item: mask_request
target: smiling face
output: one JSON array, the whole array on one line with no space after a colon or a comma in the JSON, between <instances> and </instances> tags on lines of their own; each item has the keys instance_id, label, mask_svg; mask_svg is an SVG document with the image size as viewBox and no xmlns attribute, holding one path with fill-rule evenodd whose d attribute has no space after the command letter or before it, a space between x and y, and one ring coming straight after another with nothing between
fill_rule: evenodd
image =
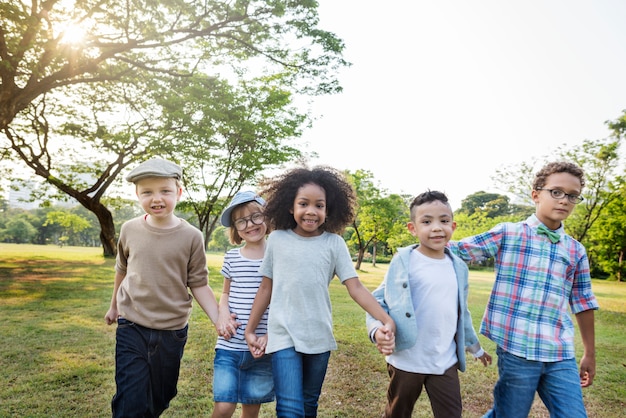
<instances>
[{"instance_id":1,"label":"smiling face","mask_svg":"<svg viewBox=\"0 0 626 418\"><path fill-rule=\"evenodd\" d=\"M444 250L453 233L456 228L451 209L449 205L438 200L429 202L413 207L412 221L407 224L408 229L412 235L418 238L420 244L417 250L425 255L432 258L443 258L445 255Z\"/></svg>"},{"instance_id":2,"label":"smiling face","mask_svg":"<svg viewBox=\"0 0 626 418\"><path fill-rule=\"evenodd\" d=\"M263 208L261 205L256 202L249 202L238 206L232 211L233 227L240 238L240 239L249 243L254 243L264 239L267 232L267 226L264 219L262 216ZM244 230L236 230L235 223L238 220L242 220L246 222ZM259 224L255 224L256 219L263 219Z\"/></svg>"},{"instance_id":3,"label":"smiling face","mask_svg":"<svg viewBox=\"0 0 626 418\"><path fill-rule=\"evenodd\" d=\"M324 189L318 185L309 183L299 188L294 201L293 208L289 211L293 214L296 225L294 230L298 235L306 237L317 236L323 232L319 229L326 219L326 194Z\"/></svg>"},{"instance_id":4,"label":"smiling face","mask_svg":"<svg viewBox=\"0 0 626 418\"><path fill-rule=\"evenodd\" d=\"M155 222L160 223L164 223L170 220L173 215L176 205L180 198L182 193L182 188L178 186L176 180L172 178L148 177L137 181L136 186L136 193L140 204L144 211L152 217Z\"/></svg>"},{"instance_id":5,"label":"smiling face","mask_svg":"<svg viewBox=\"0 0 626 418\"><path fill-rule=\"evenodd\" d=\"M560 199L553 198L548 190L533 190L531 194L533 200L536 206L536 215L539 220L549 228L554 230L559 228L562 222L570 215L576 205L570 202L566 196ZM581 182L579 178L567 172L562 172L549 175L542 189L560 190L568 194L575 195L580 195L582 190Z\"/></svg>"}]
</instances>

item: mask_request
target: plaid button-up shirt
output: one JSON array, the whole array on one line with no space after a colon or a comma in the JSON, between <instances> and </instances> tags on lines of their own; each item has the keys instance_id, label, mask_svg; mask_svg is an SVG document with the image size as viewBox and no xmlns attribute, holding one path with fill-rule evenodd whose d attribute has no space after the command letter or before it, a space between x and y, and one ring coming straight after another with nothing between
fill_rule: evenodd
<instances>
[{"instance_id":1,"label":"plaid button-up shirt","mask_svg":"<svg viewBox=\"0 0 626 418\"><path fill-rule=\"evenodd\" d=\"M598 309L598 303L592 291L588 260L585 249L580 243L564 233L562 225L558 231L562 240L553 244L546 236L537 234L537 228L541 223L534 214L520 223L501 223L487 232L450 243L450 248L466 261L495 257L496 279L483 317L480 332L511 354L534 361L551 362L574 358L574 327L569 310L574 314L591 309Z\"/></svg>"}]
</instances>

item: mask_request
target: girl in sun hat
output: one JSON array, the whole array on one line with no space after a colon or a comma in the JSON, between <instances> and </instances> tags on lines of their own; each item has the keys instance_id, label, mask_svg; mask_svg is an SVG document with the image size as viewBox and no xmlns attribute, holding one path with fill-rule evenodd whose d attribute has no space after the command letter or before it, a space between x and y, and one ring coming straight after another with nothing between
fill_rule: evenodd
<instances>
[{"instance_id":1,"label":"girl in sun hat","mask_svg":"<svg viewBox=\"0 0 626 418\"><path fill-rule=\"evenodd\" d=\"M232 417L238 403L242 403L242 417L257 417L262 403L274 401L271 361L269 355L255 359L249 351L244 335L253 301L262 278L258 272L265 250L266 235L268 230L263 212L265 201L253 191L243 191L236 194L221 216L221 224L229 229L230 243L238 245L243 242L243 246L226 251L221 272L224 277L223 291L219 304L220 318L217 325L219 335L215 350L213 382L214 408L212 417ZM268 309L266 309L254 331L260 336L267 334L267 323ZM234 316L240 325L237 329L233 328L228 321Z\"/></svg>"}]
</instances>

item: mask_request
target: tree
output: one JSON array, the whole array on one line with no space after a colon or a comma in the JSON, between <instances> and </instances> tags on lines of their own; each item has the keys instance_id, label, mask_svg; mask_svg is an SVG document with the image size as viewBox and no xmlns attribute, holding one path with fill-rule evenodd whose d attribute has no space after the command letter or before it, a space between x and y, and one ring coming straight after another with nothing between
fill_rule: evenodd
<instances>
[{"instance_id":1,"label":"tree","mask_svg":"<svg viewBox=\"0 0 626 418\"><path fill-rule=\"evenodd\" d=\"M462 202L459 212L465 213L470 216L477 212L484 212L487 217L493 217L507 215L509 212L509 198L504 195L493 193L487 193L483 191L479 191L467 196Z\"/></svg>"},{"instance_id":2,"label":"tree","mask_svg":"<svg viewBox=\"0 0 626 418\"><path fill-rule=\"evenodd\" d=\"M604 215L599 218L590 232L590 236L589 240L591 244L588 249L589 256L603 273L619 281L623 281L626 274L626 227L626 184L622 184L619 193L618 198L614 199L606 206Z\"/></svg>"},{"instance_id":3,"label":"tree","mask_svg":"<svg viewBox=\"0 0 626 418\"><path fill-rule=\"evenodd\" d=\"M166 110L165 130L172 132L168 145L174 158L184 162L185 171L194 174L183 176L187 197L180 207L191 209L197 217L200 229L209 237L219 218L211 215L221 213L225 205L245 185L250 183L264 170L301 157L302 153L289 143L292 139L301 135L307 116L298 112L292 105L292 94L283 88L282 75L263 77L233 86L225 81L213 77L197 76L179 80L175 91L167 90L159 93L161 104Z\"/></svg>"},{"instance_id":4,"label":"tree","mask_svg":"<svg viewBox=\"0 0 626 418\"><path fill-rule=\"evenodd\" d=\"M72 235L77 234L90 227L89 221L81 216L65 211L57 211L48 212L44 226L51 224L56 224L62 227L62 232L57 241L61 245L67 244Z\"/></svg>"},{"instance_id":5,"label":"tree","mask_svg":"<svg viewBox=\"0 0 626 418\"><path fill-rule=\"evenodd\" d=\"M374 266L376 262L376 249L378 243L386 243L396 223L400 222L405 224L408 219L406 202L401 195L390 195L384 198L380 189L375 185L372 172L364 170L358 170L353 173L346 173L356 191L359 208L357 212L357 216L353 224L353 233L348 243L357 247L356 269L360 269L366 250L371 246L373 254L372 259Z\"/></svg>"},{"instance_id":6,"label":"tree","mask_svg":"<svg viewBox=\"0 0 626 418\"><path fill-rule=\"evenodd\" d=\"M3 232L4 239L14 243L28 243L35 236L37 232L36 228L29 223L28 220L21 216L17 216L7 221L5 230L1 232Z\"/></svg>"},{"instance_id":7,"label":"tree","mask_svg":"<svg viewBox=\"0 0 626 418\"><path fill-rule=\"evenodd\" d=\"M344 45L335 35L318 28L317 2L261 1L172 0L167 2L139 1L118 2L112 0L63 2L56 0L27 2L13 0L0 3L0 131L5 135L1 155L10 155L63 194L71 197L96 215L101 227L101 239L105 256L115 255L115 230L111 213L102 202L105 193L127 166L167 149L170 132L164 132L160 123L162 110L154 100L154 88L173 86L174 81L199 73L213 72L214 77L242 77L246 68L257 68L266 75L281 73L284 88L294 93L319 94L331 93L341 90L334 75L336 69L347 64L341 56Z\"/></svg>"},{"instance_id":8,"label":"tree","mask_svg":"<svg viewBox=\"0 0 626 418\"><path fill-rule=\"evenodd\" d=\"M209 243L209 248L213 249L218 250L225 253L228 249L233 247L229 240L228 233L228 229L222 226L218 226L215 230L213 234L211 234L211 239Z\"/></svg>"}]
</instances>

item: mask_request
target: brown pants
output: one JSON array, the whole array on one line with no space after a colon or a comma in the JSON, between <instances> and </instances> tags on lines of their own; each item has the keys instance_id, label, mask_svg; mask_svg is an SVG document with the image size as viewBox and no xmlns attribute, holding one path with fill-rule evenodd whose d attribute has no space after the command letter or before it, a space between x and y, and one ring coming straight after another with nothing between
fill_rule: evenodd
<instances>
[{"instance_id":1,"label":"brown pants","mask_svg":"<svg viewBox=\"0 0 626 418\"><path fill-rule=\"evenodd\" d=\"M415 404L421 393L423 387L425 387L430 400L432 410L435 418L448 418L461 417L462 411L462 404L458 374L457 365L452 366L442 375L421 374L402 371L388 364L388 370L390 381L387 392L387 398L388 402L385 409L384 418L411 418Z\"/></svg>"}]
</instances>

